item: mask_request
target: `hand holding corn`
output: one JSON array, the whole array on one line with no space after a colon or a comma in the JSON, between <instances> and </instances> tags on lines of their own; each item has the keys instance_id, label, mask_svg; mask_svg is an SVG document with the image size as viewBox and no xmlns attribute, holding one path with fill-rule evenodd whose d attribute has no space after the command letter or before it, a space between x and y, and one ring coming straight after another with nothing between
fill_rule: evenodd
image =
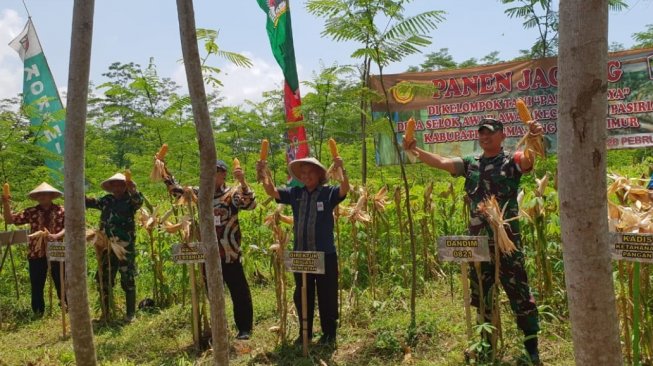
<instances>
[{"instance_id":1,"label":"hand holding corn","mask_svg":"<svg viewBox=\"0 0 653 366\"><path fill-rule=\"evenodd\" d=\"M136 188L136 184L135 183L132 179L132 174L130 170L128 169L126 169L124 173L126 186L128 191L133 192L134 192Z\"/></svg>"},{"instance_id":2,"label":"hand holding corn","mask_svg":"<svg viewBox=\"0 0 653 366\"><path fill-rule=\"evenodd\" d=\"M233 174L235 179L240 183L242 187L246 187L245 177L238 158L234 158L233 163Z\"/></svg>"}]
</instances>

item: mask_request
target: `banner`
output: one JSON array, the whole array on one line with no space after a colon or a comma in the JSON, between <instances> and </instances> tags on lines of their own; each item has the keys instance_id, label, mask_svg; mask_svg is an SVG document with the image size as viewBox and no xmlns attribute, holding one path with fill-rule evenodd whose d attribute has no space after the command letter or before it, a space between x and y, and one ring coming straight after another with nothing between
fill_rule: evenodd
<instances>
[{"instance_id":1,"label":"banner","mask_svg":"<svg viewBox=\"0 0 653 366\"><path fill-rule=\"evenodd\" d=\"M481 153L477 142L479 121L484 117L495 117L504 123L504 131L507 136L504 146L511 150L528 129L520 120L515 107L516 98L523 98L532 114L544 127L546 151L555 152L557 148L557 103L558 74L557 57L535 60L520 61L456 70L384 75L385 86L394 86L389 103L395 128L395 136L380 134L375 135L376 161L378 165L399 164L390 138L401 139L407 120L412 116L416 121L416 137L419 148L445 156L462 156ZM609 105L606 121L608 132L606 143L608 149L636 148L653 146L653 48L610 53L606 69L608 84L607 96ZM425 96L414 95L409 88L402 88L400 84L409 82L431 85L437 89L433 94ZM371 105L376 117L386 113L384 102ZM369 85L378 92L382 92L378 76L372 76ZM404 153L404 159L414 162L415 158Z\"/></svg>"},{"instance_id":2,"label":"banner","mask_svg":"<svg viewBox=\"0 0 653 366\"><path fill-rule=\"evenodd\" d=\"M45 164L56 173L54 178L62 182L63 172L65 114L60 97L31 19L29 19L23 31L15 38L9 44L20 56L24 63L23 94L23 107L30 120L31 124L36 130L38 144L59 157L59 158L46 159Z\"/></svg>"},{"instance_id":3,"label":"banner","mask_svg":"<svg viewBox=\"0 0 653 366\"><path fill-rule=\"evenodd\" d=\"M287 133L289 147L287 151L287 160L291 161L300 158L309 156L309 149L306 137L306 133L303 125L297 125L303 120L303 116L294 112L295 108L301 106L301 101L292 34L291 19L289 8L289 0L257 0L260 7L268 16L266 26L273 54L284 75L284 98L286 123L290 124Z\"/></svg>"}]
</instances>

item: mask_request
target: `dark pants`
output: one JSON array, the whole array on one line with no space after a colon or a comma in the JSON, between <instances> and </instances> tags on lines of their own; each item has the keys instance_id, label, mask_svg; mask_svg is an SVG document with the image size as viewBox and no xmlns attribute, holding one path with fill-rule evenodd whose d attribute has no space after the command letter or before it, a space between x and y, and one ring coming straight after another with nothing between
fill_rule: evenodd
<instances>
[{"instance_id":1,"label":"dark pants","mask_svg":"<svg viewBox=\"0 0 653 366\"><path fill-rule=\"evenodd\" d=\"M230 292L233 306L234 319L238 330L245 332L251 332L253 327L253 307L251 294L242 264L239 259L237 262L227 263L221 257L221 264L222 268L223 280ZM205 267L202 266L203 273L207 287Z\"/></svg>"},{"instance_id":2,"label":"dark pants","mask_svg":"<svg viewBox=\"0 0 653 366\"><path fill-rule=\"evenodd\" d=\"M308 334L311 339L313 335L313 322L315 303L315 293L317 287L317 293L320 321L323 335L335 340L337 327L338 311L338 261L336 253L325 254L325 274L321 275L307 274L307 306ZM296 287L294 293L294 300L297 311L299 315L299 334L302 335L303 328L302 321L302 308L301 297L302 277L301 273L294 273Z\"/></svg>"},{"instance_id":3,"label":"dark pants","mask_svg":"<svg viewBox=\"0 0 653 366\"><path fill-rule=\"evenodd\" d=\"M135 312L136 287L135 282L136 271L135 260L133 256L128 255L126 260L121 260L112 252L109 256L104 252L101 259L101 269L96 274L96 279L100 293L100 300L102 303L103 312L104 317L108 315L107 311L112 307L112 301L109 301L109 294L112 291L117 273L120 272L120 284L125 293L126 307L126 316L133 316ZM102 282L100 286L100 276ZM110 261L106 259L110 257Z\"/></svg>"},{"instance_id":4,"label":"dark pants","mask_svg":"<svg viewBox=\"0 0 653 366\"><path fill-rule=\"evenodd\" d=\"M47 272L48 262L46 257L32 259L28 259L30 281L31 285L31 305L32 309L35 314L43 314L45 310L44 289L47 277ZM60 263L63 265L63 262L55 262L51 262L51 273L59 299L61 302L60 293L61 280L60 278L59 267Z\"/></svg>"},{"instance_id":5,"label":"dark pants","mask_svg":"<svg viewBox=\"0 0 653 366\"><path fill-rule=\"evenodd\" d=\"M500 260L500 281L510 302L511 307L516 317L517 325L524 333L527 336L535 335L539 330L539 320L537 307L530 290L524 264L524 255L519 249L508 255L501 255ZM487 322L491 322L492 300L491 291L495 285L495 267L494 262L481 262L481 276L483 288L483 296L485 304L485 312L484 317ZM471 304L479 309L480 303L480 297L478 273L472 264L469 272L472 294ZM490 252L494 252L492 246Z\"/></svg>"}]
</instances>

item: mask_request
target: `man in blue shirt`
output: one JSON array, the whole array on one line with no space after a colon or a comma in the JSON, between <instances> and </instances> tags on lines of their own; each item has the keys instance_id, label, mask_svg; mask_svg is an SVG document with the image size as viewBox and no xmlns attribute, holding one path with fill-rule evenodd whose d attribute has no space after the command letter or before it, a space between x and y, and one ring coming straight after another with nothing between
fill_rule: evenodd
<instances>
[{"instance_id":1,"label":"man in blue shirt","mask_svg":"<svg viewBox=\"0 0 653 366\"><path fill-rule=\"evenodd\" d=\"M303 187L275 187L271 179L263 179L263 185L266 193L280 203L291 205L294 219L294 251L321 251L325 253L325 273L320 275L307 274L308 326L309 340L313 334L312 330L315 302L316 287L321 326L323 334L319 340L321 344L335 344L338 313L338 264L333 232L334 224L333 211L346 196L350 188L346 172L341 157L337 156L334 160L334 168L342 170L344 179L339 186L327 186L326 168L316 158L305 158L292 161L288 167L291 176L303 184ZM296 287L294 293L294 300L298 314L302 314L301 294L302 280L301 274L295 273ZM266 168L266 161L258 161L257 170L262 173ZM300 321L299 337L296 343L301 343L303 329Z\"/></svg>"}]
</instances>

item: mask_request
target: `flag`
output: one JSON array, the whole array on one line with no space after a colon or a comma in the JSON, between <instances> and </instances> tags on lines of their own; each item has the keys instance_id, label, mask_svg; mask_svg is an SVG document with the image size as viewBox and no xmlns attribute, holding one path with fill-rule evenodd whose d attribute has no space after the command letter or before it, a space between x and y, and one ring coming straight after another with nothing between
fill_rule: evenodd
<instances>
[{"instance_id":1,"label":"flag","mask_svg":"<svg viewBox=\"0 0 653 366\"><path fill-rule=\"evenodd\" d=\"M292 34L291 19L289 8L289 0L257 0L260 7L268 15L266 27L274 57L281 68L284 75L284 101L286 122L291 124L287 134L290 143L287 152L288 161L306 157L310 155L304 127L297 124L303 120L303 116L297 114L293 111L301 105L301 101Z\"/></svg>"},{"instance_id":2,"label":"flag","mask_svg":"<svg viewBox=\"0 0 653 366\"><path fill-rule=\"evenodd\" d=\"M63 173L64 136L65 122L65 112L53 77L44 54L31 19L29 19L23 31L8 44L19 54L24 63L23 94L23 106L33 128L37 129L37 143L58 157L48 158L45 162L46 166L53 170L53 176L60 181Z\"/></svg>"}]
</instances>

